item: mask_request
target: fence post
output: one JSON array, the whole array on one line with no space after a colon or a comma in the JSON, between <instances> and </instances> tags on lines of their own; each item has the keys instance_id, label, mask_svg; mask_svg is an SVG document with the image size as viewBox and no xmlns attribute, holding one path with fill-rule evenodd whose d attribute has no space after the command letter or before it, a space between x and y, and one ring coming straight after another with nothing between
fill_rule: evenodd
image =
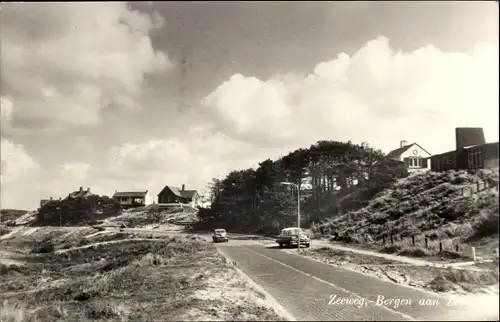
<instances>
[{"instance_id":1,"label":"fence post","mask_svg":"<svg viewBox=\"0 0 500 322\"><path fill-rule=\"evenodd\" d=\"M425 247L428 248L428 238L429 237L425 236Z\"/></svg>"},{"instance_id":2,"label":"fence post","mask_svg":"<svg viewBox=\"0 0 500 322\"><path fill-rule=\"evenodd\" d=\"M386 235L382 236L383 245L385 245L385 236Z\"/></svg>"},{"instance_id":3,"label":"fence post","mask_svg":"<svg viewBox=\"0 0 500 322\"><path fill-rule=\"evenodd\" d=\"M471 247L472 257L473 261L476 261L476 256L475 247Z\"/></svg>"},{"instance_id":4,"label":"fence post","mask_svg":"<svg viewBox=\"0 0 500 322\"><path fill-rule=\"evenodd\" d=\"M459 246L458 242L455 246L456 253L457 252L459 252Z\"/></svg>"},{"instance_id":5,"label":"fence post","mask_svg":"<svg viewBox=\"0 0 500 322\"><path fill-rule=\"evenodd\" d=\"M475 184L477 184L477 190L479 193L480 189L480 182L479 181Z\"/></svg>"},{"instance_id":6,"label":"fence post","mask_svg":"<svg viewBox=\"0 0 500 322\"><path fill-rule=\"evenodd\" d=\"M461 195L464 196L464 189L462 186L461 191Z\"/></svg>"},{"instance_id":7,"label":"fence post","mask_svg":"<svg viewBox=\"0 0 500 322\"><path fill-rule=\"evenodd\" d=\"M393 235L390 236L391 244L394 244L394 240Z\"/></svg>"},{"instance_id":8,"label":"fence post","mask_svg":"<svg viewBox=\"0 0 500 322\"><path fill-rule=\"evenodd\" d=\"M415 246L415 237L416 236L412 235L412 245Z\"/></svg>"},{"instance_id":9,"label":"fence post","mask_svg":"<svg viewBox=\"0 0 500 322\"><path fill-rule=\"evenodd\" d=\"M439 242L440 254L443 250L442 241Z\"/></svg>"}]
</instances>

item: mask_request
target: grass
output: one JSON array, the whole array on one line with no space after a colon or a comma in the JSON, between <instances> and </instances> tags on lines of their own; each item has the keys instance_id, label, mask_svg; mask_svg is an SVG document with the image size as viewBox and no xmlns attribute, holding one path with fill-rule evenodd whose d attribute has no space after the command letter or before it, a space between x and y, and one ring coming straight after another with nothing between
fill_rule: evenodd
<instances>
[{"instance_id":1,"label":"grass","mask_svg":"<svg viewBox=\"0 0 500 322\"><path fill-rule=\"evenodd\" d=\"M172 320L206 319L211 320L247 319L252 320L282 320L267 304L243 300L253 292L211 244L200 238L192 236L176 236L154 241L124 241L118 244L110 244L80 249L68 249L62 254L36 248L36 254L28 252L35 247L34 242L25 242L25 254L18 259L23 261L23 265L0 265L0 275L2 279L0 286L0 320L5 321L89 321ZM45 243L53 245L53 249L61 249L57 233L50 239L46 239ZM214 287L223 290L230 297L212 296Z\"/></svg>"},{"instance_id":2,"label":"grass","mask_svg":"<svg viewBox=\"0 0 500 322\"><path fill-rule=\"evenodd\" d=\"M125 212L121 215L114 218L111 221L123 223L130 228L148 225L151 224L161 224L172 223L178 220L183 221L181 220L195 221L197 220L196 209L192 209L174 208L170 209L168 208L164 209L156 207L154 205L146 208L132 209L127 212Z\"/></svg>"},{"instance_id":3,"label":"grass","mask_svg":"<svg viewBox=\"0 0 500 322\"><path fill-rule=\"evenodd\" d=\"M442 269L438 271L437 276L428 283L427 287L432 290L439 292L447 292L456 289L457 284L458 285L467 292L473 292L482 287L493 285L498 283L499 279L498 274L492 271L488 271L484 272L480 271L474 271L450 269Z\"/></svg>"},{"instance_id":4,"label":"grass","mask_svg":"<svg viewBox=\"0 0 500 322\"><path fill-rule=\"evenodd\" d=\"M339 234L336 240L353 244L370 245L384 252L393 249L390 253L403 252L406 256L427 257L440 257L444 254L449 257L462 257L469 260L471 253L470 248L486 237L498 240L499 202L498 190L487 189L484 182L498 182L498 171L483 170L477 175L461 171L452 171L440 173L431 172L414 175L400 181L392 189L387 189L374 198L365 208L335 217L312 227L315 236L321 236L321 230L328 235ZM462 188L473 186L479 181L485 190L474 194L466 193L462 194ZM424 242L425 235L429 238L427 248ZM416 237L415 246L411 240L411 236ZM439 242L446 252L441 252ZM390 241L391 234L393 238L393 247ZM491 249L489 253L493 254L495 250ZM385 246L382 240L385 236ZM455 246L459 245L458 252Z\"/></svg>"},{"instance_id":5,"label":"grass","mask_svg":"<svg viewBox=\"0 0 500 322\"><path fill-rule=\"evenodd\" d=\"M15 220L29 212L25 210L9 209L0 209L1 220L2 222L6 222Z\"/></svg>"}]
</instances>

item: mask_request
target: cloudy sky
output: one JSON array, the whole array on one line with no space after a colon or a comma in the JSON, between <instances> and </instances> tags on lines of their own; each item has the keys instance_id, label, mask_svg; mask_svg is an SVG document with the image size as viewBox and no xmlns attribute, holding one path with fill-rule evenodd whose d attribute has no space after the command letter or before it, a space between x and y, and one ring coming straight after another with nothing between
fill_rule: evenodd
<instances>
[{"instance_id":1,"label":"cloudy sky","mask_svg":"<svg viewBox=\"0 0 500 322\"><path fill-rule=\"evenodd\" d=\"M156 195L167 183L203 191L208 181L231 170L250 167L267 158L275 158L295 148L306 147L320 139L360 142L365 141L387 152L398 147L400 140L417 142L432 154L454 149L454 128L458 126L484 126L487 141L498 141L498 36L498 4L494 2L338 2L157 3L4 3L1 12L1 208L36 209L41 198L64 196L80 186L89 187L96 193L112 194L114 190L147 189ZM182 56L186 57L185 73L181 72Z\"/></svg>"}]
</instances>

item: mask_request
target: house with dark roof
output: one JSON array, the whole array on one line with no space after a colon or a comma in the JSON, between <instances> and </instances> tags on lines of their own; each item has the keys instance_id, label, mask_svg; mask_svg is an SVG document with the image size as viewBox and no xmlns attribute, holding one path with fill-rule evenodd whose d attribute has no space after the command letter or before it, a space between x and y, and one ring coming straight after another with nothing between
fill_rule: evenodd
<instances>
[{"instance_id":1,"label":"house with dark roof","mask_svg":"<svg viewBox=\"0 0 500 322\"><path fill-rule=\"evenodd\" d=\"M426 171L430 170L430 165L427 158L431 157L431 154L417 143L413 143L409 144L403 139L400 143L400 147L396 149L389 152L386 156L388 159L405 163L407 167L409 172L419 172Z\"/></svg>"},{"instance_id":2,"label":"house with dark roof","mask_svg":"<svg viewBox=\"0 0 500 322\"><path fill-rule=\"evenodd\" d=\"M83 187L80 187L79 190L74 191L70 193L69 193L68 197L65 198L68 199L85 198L91 195L90 187L86 189L88 190L84 190Z\"/></svg>"},{"instance_id":3,"label":"house with dark roof","mask_svg":"<svg viewBox=\"0 0 500 322\"><path fill-rule=\"evenodd\" d=\"M489 168L497 168L499 165L499 142L486 143L483 128L463 127L455 128L455 138L456 144L455 149L441 154L434 155L430 158L432 171L462 170L471 170Z\"/></svg>"},{"instance_id":4,"label":"house with dark roof","mask_svg":"<svg viewBox=\"0 0 500 322\"><path fill-rule=\"evenodd\" d=\"M181 188L167 185L158 195L158 204L173 203L179 203L188 204L192 207L196 207L199 203L199 193L195 190L186 190L184 183Z\"/></svg>"},{"instance_id":5,"label":"house with dark roof","mask_svg":"<svg viewBox=\"0 0 500 322\"><path fill-rule=\"evenodd\" d=\"M115 191L112 197L115 200L125 209L130 208L145 206L149 204L150 198L148 190L143 191L121 191L123 192Z\"/></svg>"}]
</instances>

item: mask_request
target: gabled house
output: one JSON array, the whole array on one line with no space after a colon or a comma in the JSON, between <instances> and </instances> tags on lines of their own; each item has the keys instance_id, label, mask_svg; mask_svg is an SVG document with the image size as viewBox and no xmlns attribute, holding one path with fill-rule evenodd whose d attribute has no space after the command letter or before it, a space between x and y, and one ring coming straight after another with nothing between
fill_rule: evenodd
<instances>
[{"instance_id":1,"label":"gabled house","mask_svg":"<svg viewBox=\"0 0 500 322\"><path fill-rule=\"evenodd\" d=\"M91 195L91 193L90 188L87 188L87 190L83 190L83 187L80 187L79 190L69 193L68 197L65 198L68 199L85 198Z\"/></svg>"},{"instance_id":2,"label":"gabled house","mask_svg":"<svg viewBox=\"0 0 500 322\"><path fill-rule=\"evenodd\" d=\"M121 192L115 191L112 197L115 200L124 208L131 208L145 206L149 203L150 197L147 189L144 191L127 191Z\"/></svg>"},{"instance_id":3,"label":"gabled house","mask_svg":"<svg viewBox=\"0 0 500 322\"><path fill-rule=\"evenodd\" d=\"M158 194L158 204L173 203L177 203L188 204L192 207L198 206L199 202L199 193L195 190L186 190L184 183L181 188L173 186L165 186L163 190Z\"/></svg>"},{"instance_id":4,"label":"gabled house","mask_svg":"<svg viewBox=\"0 0 500 322\"><path fill-rule=\"evenodd\" d=\"M402 140L400 143L400 147L396 149L389 152L385 157L389 159L405 163L407 167L409 172L417 172L426 171L430 170L430 162L428 162L431 154L418 144L416 143L408 144L407 141Z\"/></svg>"}]
</instances>

